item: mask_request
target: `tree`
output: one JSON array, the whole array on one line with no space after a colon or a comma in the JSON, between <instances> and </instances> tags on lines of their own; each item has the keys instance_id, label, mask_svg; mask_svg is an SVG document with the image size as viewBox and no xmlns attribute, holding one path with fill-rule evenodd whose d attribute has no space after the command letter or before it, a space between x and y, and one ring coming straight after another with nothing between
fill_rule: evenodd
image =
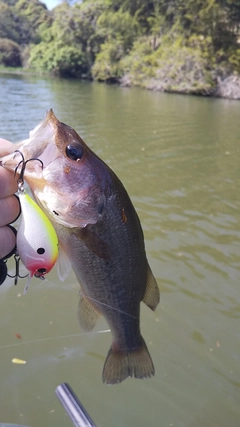
<instances>
[{"instance_id":1,"label":"tree","mask_svg":"<svg viewBox=\"0 0 240 427\"><path fill-rule=\"evenodd\" d=\"M10 67L17 67L21 66L20 46L18 44L11 40L3 38L0 38L0 64Z\"/></svg>"},{"instance_id":2,"label":"tree","mask_svg":"<svg viewBox=\"0 0 240 427\"><path fill-rule=\"evenodd\" d=\"M132 46L135 39L138 34L139 30L139 25L137 21L128 11L124 12L120 8L117 12L107 11L103 12L98 19L97 24L97 31L102 33L104 40L110 42L108 41L119 42L122 44L123 50L126 53Z\"/></svg>"},{"instance_id":3,"label":"tree","mask_svg":"<svg viewBox=\"0 0 240 427\"><path fill-rule=\"evenodd\" d=\"M17 21L20 28L20 37L21 43L27 44L30 43L36 43L40 41L39 28L43 25L48 28L52 23L52 18L50 13L47 9L46 5L37 0L18 0L13 9L17 18Z\"/></svg>"},{"instance_id":4,"label":"tree","mask_svg":"<svg viewBox=\"0 0 240 427\"><path fill-rule=\"evenodd\" d=\"M12 8L3 2L0 2L0 37L10 39L14 41L19 43L21 38L20 34L21 30L18 22L15 16Z\"/></svg>"}]
</instances>

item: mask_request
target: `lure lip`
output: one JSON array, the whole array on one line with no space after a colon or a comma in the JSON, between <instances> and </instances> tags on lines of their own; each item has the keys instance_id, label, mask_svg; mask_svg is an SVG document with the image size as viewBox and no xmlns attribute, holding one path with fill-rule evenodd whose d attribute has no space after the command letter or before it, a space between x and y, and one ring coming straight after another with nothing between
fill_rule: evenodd
<instances>
[{"instance_id":1,"label":"lure lip","mask_svg":"<svg viewBox=\"0 0 240 427\"><path fill-rule=\"evenodd\" d=\"M37 260L33 258L28 255L24 265L30 273L31 278L32 277L34 276L39 278L50 272L54 265L55 265L57 258L55 258L50 262L46 262L44 259L40 258ZM41 265L41 267L38 266Z\"/></svg>"}]
</instances>

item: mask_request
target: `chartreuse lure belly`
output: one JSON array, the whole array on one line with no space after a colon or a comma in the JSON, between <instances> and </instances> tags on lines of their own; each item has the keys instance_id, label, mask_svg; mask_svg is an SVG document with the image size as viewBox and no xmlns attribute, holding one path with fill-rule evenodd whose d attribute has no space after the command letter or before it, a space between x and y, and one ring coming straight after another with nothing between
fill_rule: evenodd
<instances>
[{"instance_id":1,"label":"chartreuse lure belly","mask_svg":"<svg viewBox=\"0 0 240 427\"><path fill-rule=\"evenodd\" d=\"M29 278L24 293L26 293L29 285L30 279L34 276L41 278L51 270L55 264L58 256L58 239L54 228L47 216L26 192L25 193L23 186L19 188L18 194L21 206L21 220L17 234L17 252L23 264L29 272Z\"/></svg>"}]
</instances>

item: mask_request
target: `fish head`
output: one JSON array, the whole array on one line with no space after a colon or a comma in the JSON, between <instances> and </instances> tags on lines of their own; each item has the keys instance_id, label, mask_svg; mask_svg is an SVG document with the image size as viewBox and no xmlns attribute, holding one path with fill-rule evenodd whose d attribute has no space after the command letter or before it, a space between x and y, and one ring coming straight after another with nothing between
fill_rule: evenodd
<instances>
[{"instance_id":1,"label":"fish head","mask_svg":"<svg viewBox=\"0 0 240 427\"><path fill-rule=\"evenodd\" d=\"M15 145L12 153L0 159L0 164L4 167L13 171L17 174L21 174L22 167L24 164L24 179L28 184L37 202L49 217L54 221L68 227L84 227L89 224L94 224L102 218L110 189L111 171L91 150L84 142L75 130L61 122L57 119L52 110L50 110L43 121L30 132L29 138Z\"/></svg>"}]
</instances>

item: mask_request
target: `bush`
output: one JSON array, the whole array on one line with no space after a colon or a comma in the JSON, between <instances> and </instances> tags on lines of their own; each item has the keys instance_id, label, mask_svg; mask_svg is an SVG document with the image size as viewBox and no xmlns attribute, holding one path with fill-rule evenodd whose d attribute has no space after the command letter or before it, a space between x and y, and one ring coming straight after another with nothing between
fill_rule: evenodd
<instances>
[{"instance_id":1,"label":"bush","mask_svg":"<svg viewBox=\"0 0 240 427\"><path fill-rule=\"evenodd\" d=\"M189 93L210 94L215 84L215 75L213 65L209 59L209 55L197 46L193 47L187 46L186 41L176 37L176 39L170 43L168 39L163 39L158 49L154 51L147 40L143 44L135 43L131 55L123 60L126 73L123 79L123 84L128 85L138 85L149 89L153 89L163 91Z\"/></svg>"},{"instance_id":2,"label":"bush","mask_svg":"<svg viewBox=\"0 0 240 427\"><path fill-rule=\"evenodd\" d=\"M56 76L65 77L79 77L83 76L88 73L88 66L86 60L85 54L80 50L82 49L72 46L62 46L57 43L53 42L49 44L43 42L39 44L34 46L33 46L30 52L29 63L30 67L34 68L39 71L43 71L48 72Z\"/></svg>"},{"instance_id":3,"label":"bush","mask_svg":"<svg viewBox=\"0 0 240 427\"><path fill-rule=\"evenodd\" d=\"M11 67L17 67L21 66L21 62L20 47L18 44L11 40L4 38L0 38L0 64Z\"/></svg>"},{"instance_id":4,"label":"bush","mask_svg":"<svg viewBox=\"0 0 240 427\"><path fill-rule=\"evenodd\" d=\"M95 62L92 68L92 74L93 78L99 81L114 82L119 80L123 73L120 64L120 60L123 54L123 48L121 43L116 43L114 41L110 42L107 42L102 45L100 53L98 53L96 57Z\"/></svg>"}]
</instances>

